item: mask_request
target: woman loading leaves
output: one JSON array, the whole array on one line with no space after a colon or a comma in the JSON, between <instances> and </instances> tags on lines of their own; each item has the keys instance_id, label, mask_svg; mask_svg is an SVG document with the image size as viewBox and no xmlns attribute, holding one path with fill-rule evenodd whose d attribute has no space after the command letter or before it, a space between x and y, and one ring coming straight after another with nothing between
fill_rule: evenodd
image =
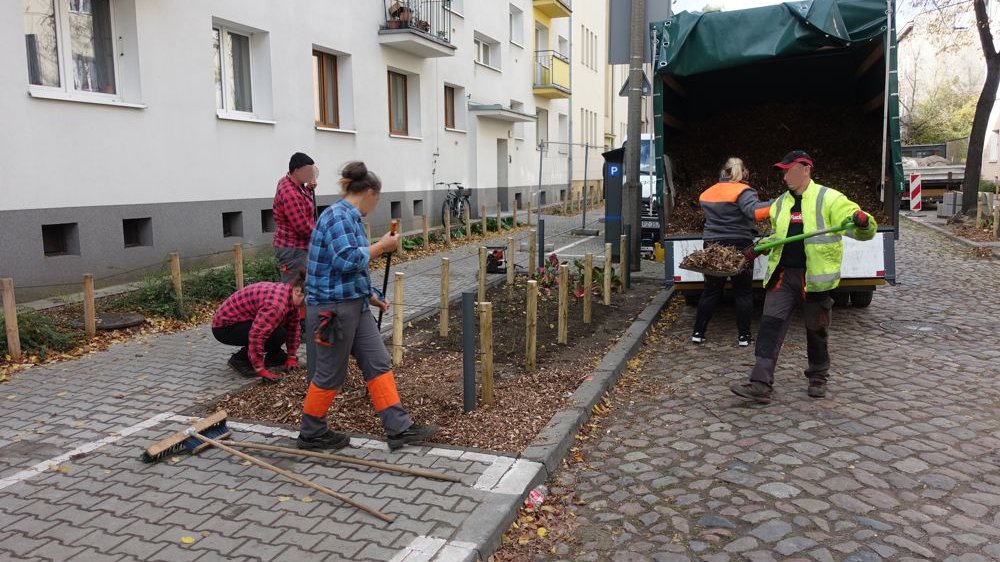
<instances>
[{"instance_id":1,"label":"woman loading leaves","mask_svg":"<svg viewBox=\"0 0 1000 562\"><path fill-rule=\"evenodd\" d=\"M370 245L361 219L378 207L382 182L360 162L350 162L343 168L340 183L344 192L343 198L322 213L312 234L309 247L306 304L306 325L309 387L304 401L298 447L305 449L341 449L350 443L347 435L328 429L326 416L347 375L349 356L354 356L367 384L369 396L387 434L389 448L394 450L408 443L425 440L436 432L437 427L416 424L402 406L396 387L389 355L370 309L374 305L385 312L389 305L375 294L368 271L370 261L398 247L399 234L391 231Z\"/></svg>"},{"instance_id":2,"label":"woman loading leaves","mask_svg":"<svg viewBox=\"0 0 1000 562\"><path fill-rule=\"evenodd\" d=\"M706 219L703 236L705 248L713 244L738 248L742 252L753 245L754 226L756 221L768 219L769 202L760 202L756 191L747 184L748 173L741 159L733 157L728 159L720 173L720 181L707 189L701 195L699 201ZM748 347L751 341L751 319L753 308L752 279L754 266L751 264L740 273L731 277L737 318L738 342L739 347ZM692 342L699 344L705 341L707 328L715 308L722 296L727 277L706 276L698 307L692 338Z\"/></svg>"}]
</instances>

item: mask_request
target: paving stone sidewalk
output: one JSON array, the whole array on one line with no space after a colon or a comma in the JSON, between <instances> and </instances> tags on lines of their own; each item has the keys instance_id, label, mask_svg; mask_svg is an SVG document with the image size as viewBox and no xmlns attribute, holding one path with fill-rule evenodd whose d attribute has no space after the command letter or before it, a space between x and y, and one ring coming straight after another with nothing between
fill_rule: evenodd
<instances>
[{"instance_id":1,"label":"paving stone sidewalk","mask_svg":"<svg viewBox=\"0 0 1000 562\"><path fill-rule=\"evenodd\" d=\"M612 412L600 437L582 449L589 466L579 463L555 476L556 485L573 491L582 502L573 542L560 545L555 558L578 561L654 562L799 560L867 562L884 560L970 562L1000 559L1000 383L996 289L1000 263L970 257L967 249L926 228L904 222L898 253L899 286L879 289L869 309L835 308L830 344L833 366L828 399L816 400L806 396L804 330L796 317L779 360L774 401L770 406L748 405L727 390L729 382L745 378L753 361L753 349L738 349L732 309L724 306L712 321L706 345L695 346L689 341L694 309L686 306L659 353L641 367L640 380L663 392L630 396L632 402Z\"/></svg>"},{"instance_id":2,"label":"paving stone sidewalk","mask_svg":"<svg viewBox=\"0 0 1000 562\"><path fill-rule=\"evenodd\" d=\"M261 454L267 461L308 477L398 518L391 525L217 451L148 466L137 459L143 448L186 426L182 413L196 403L236 389L247 383L224 365L230 349L214 341L207 326L174 334L145 337L77 360L33 368L18 374L0 390L0 560L407 560L474 560L477 546L497 526L541 468L539 464L500 455L438 447L408 447L390 454L381 440L353 438L351 455L452 472L463 482L448 483L335 464L306 462L290 457ZM393 270L407 272L407 303L438 305L440 255L403 264ZM472 246L452 250L451 295L475 288L476 249ZM287 445L296 432L283 428L233 425L239 439ZM546 217L549 233L563 233L578 225L579 217ZM561 235L548 238L558 249L581 241L596 246L600 241ZM407 319L428 311L416 305L407 309Z\"/></svg>"}]
</instances>

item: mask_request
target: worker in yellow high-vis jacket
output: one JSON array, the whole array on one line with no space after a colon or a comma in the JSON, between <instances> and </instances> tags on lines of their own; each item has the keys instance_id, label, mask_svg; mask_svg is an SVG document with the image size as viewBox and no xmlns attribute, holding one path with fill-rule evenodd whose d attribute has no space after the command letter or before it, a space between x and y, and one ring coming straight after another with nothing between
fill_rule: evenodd
<instances>
[{"instance_id":1,"label":"worker in yellow high-vis jacket","mask_svg":"<svg viewBox=\"0 0 1000 562\"><path fill-rule=\"evenodd\" d=\"M779 352L783 343L793 309L801 303L806 331L808 364L805 375L808 380L808 396L815 398L824 398L830 365L827 329L830 323L833 301L830 293L839 285L843 250L842 235L836 233L812 237L772 249L768 257L768 266L764 281L766 296L756 344L756 360L748 382L735 382L730 387L731 391L744 398L765 404L772 400L773 376ZM816 183L812 178L813 160L806 152L797 150L789 153L775 166L783 170L788 192L776 198L770 208L770 220L775 237L783 238L852 222L854 228L845 231L846 235L860 241L870 240L876 235L877 224L873 217L860 209L858 205L836 190Z\"/></svg>"}]
</instances>

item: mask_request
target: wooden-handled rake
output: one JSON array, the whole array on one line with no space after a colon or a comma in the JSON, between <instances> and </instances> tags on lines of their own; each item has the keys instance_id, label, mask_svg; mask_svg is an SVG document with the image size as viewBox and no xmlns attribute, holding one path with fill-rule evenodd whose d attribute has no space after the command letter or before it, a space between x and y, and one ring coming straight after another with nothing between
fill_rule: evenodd
<instances>
[{"instance_id":1,"label":"wooden-handled rake","mask_svg":"<svg viewBox=\"0 0 1000 562\"><path fill-rule=\"evenodd\" d=\"M197 422L185 430L178 432L148 448L141 457L144 462L156 462L178 453L187 452L194 454L208 446L212 446L267 470L271 471L297 483L327 495L364 511L384 521L391 523L396 518L328 488L230 447L216 439L232 435L226 424L227 412L220 411Z\"/></svg>"}]
</instances>

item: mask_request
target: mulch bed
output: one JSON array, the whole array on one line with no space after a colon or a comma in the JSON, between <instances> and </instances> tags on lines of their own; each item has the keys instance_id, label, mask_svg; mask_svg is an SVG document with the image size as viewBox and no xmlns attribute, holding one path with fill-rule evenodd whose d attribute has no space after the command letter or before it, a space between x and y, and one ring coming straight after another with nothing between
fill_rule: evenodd
<instances>
[{"instance_id":1,"label":"mulch bed","mask_svg":"<svg viewBox=\"0 0 1000 562\"><path fill-rule=\"evenodd\" d=\"M951 227L952 232L956 235L971 241L980 242L995 242L998 240L993 237L991 229L986 227L978 228L973 225L956 225Z\"/></svg>"},{"instance_id":2,"label":"mulch bed","mask_svg":"<svg viewBox=\"0 0 1000 562\"><path fill-rule=\"evenodd\" d=\"M412 323L405 331L405 350L403 363L395 369L397 386L405 406L420 423L436 423L442 428L433 441L517 454L526 447L618 339L661 287L651 281L635 280L627 294L613 293L611 306L606 308L595 296L592 324L582 324L582 300L570 297L569 345L557 345L557 293L539 289L537 347L538 368L534 371L525 370L525 292L523 278L518 281L513 300L502 287L488 291L493 307L493 338L495 381L495 403L489 407L481 403L473 413L462 413L461 306L452 305L449 318L450 334L445 340L438 336L438 316ZM231 418L298 426L306 385L302 368L275 385L253 385L226 395L208 408L226 408ZM376 436L384 433L369 402L360 374L352 361L349 375L328 416L330 426L339 430Z\"/></svg>"}]
</instances>

